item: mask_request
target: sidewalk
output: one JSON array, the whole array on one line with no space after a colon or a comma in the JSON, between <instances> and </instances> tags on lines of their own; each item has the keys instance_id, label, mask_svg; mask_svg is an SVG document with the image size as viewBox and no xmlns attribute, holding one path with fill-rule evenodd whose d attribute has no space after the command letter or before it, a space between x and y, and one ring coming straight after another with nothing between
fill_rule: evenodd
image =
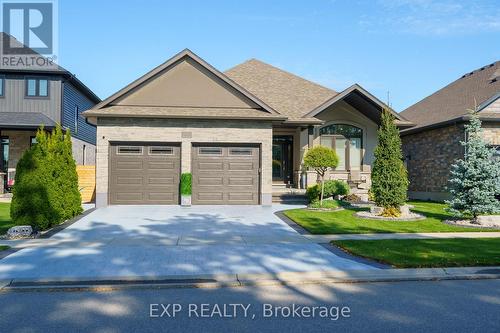
<instances>
[{"instance_id":1,"label":"sidewalk","mask_svg":"<svg viewBox=\"0 0 500 333\"><path fill-rule=\"evenodd\" d=\"M305 234L304 237L316 243L329 243L330 241L341 240L374 240L397 239L438 239L461 238L500 238L500 232L444 232L442 233L384 233L362 234L333 234L319 235Z\"/></svg>"},{"instance_id":2,"label":"sidewalk","mask_svg":"<svg viewBox=\"0 0 500 333\"><path fill-rule=\"evenodd\" d=\"M445 268L404 269L370 270L347 270L325 271L295 272L284 272L272 274L267 273L257 274L220 274L156 276L114 277L102 277L97 279L87 280L66 278L62 279L22 279L0 280L0 292L4 292L20 290L44 290L48 291L65 290L84 290L107 291L111 290L159 288L208 288L231 287L262 285L288 285L311 284L346 283L385 282L416 281L465 280L490 279L500 279L500 266L495 267L467 267Z\"/></svg>"},{"instance_id":3,"label":"sidewalk","mask_svg":"<svg viewBox=\"0 0 500 333\"><path fill-rule=\"evenodd\" d=\"M338 234L318 235L304 234L291 237L250 237L246 236L230 237L218 237L212 239L208 237L201 238L195 237L175 237L158 240L152 240L149 245L178 246L193 245L205 245L226 243L229 244L254 244L277 243L283 244L304 243L313 243L322 244L337 240L374 240L397 239L438 239L461 238L500 238L500 232L453 232L451 233L385 233L363 234ZM112 243L116 245L140 245L130 243L134 240L117 240L103 239L102 241L86 242L80 242L73 240L48 238L44 239L40 238L38 239L10 240L0 240L0 245L5 245L15 249L28 248L42 246L67 246L94 247Z\"/></svg>"}]
</instances>

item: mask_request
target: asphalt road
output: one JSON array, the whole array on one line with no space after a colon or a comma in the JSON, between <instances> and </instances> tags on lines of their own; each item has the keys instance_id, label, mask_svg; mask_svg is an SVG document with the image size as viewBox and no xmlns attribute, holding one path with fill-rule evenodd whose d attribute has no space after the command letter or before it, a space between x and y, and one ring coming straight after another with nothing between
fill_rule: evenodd
<instances>
[{"instance_id":1,"label":"asphalt road","mask_svg":"<svg viewBox=\"0 0 500 333\"><path fill-rule=\"evenodd\" d=\"M157 289L102 292L16 292L0 293L0 332L199 332L314 332L318 331L335 332L500 332L500 280L481 280L476 281L409 282L251 287L208 289ZM295 316L292 307L295 303Z\"/></svg>"}]
</instances>

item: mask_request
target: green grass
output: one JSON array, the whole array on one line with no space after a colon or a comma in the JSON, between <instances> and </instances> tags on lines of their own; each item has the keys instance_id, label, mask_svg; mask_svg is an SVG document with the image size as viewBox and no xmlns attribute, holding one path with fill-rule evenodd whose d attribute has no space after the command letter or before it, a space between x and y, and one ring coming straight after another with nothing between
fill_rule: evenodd
<instances>
[{"instance_id":1,"label":"green grass","mask_svg":"<svg viewBox=\"0 0 500 333\"><path fill-rule=\"evenodd\" d=\"M11 220L10 215L10 203L0 203L0 235L5 234L10 227L14 226L14 225Z\"/></svg>"},{"instance_id":2,"label":"green grass","mask_svg":"<svg viewBox=\"0 0 500 333\"><path fill-rule=\"evenodd\" d=\"M493 231L484 229L460 227L445 224L441 221L452 218L452 216L444 210L445 204L429 202L412 201L408 203L414 206L413 212L425 215L427 219L416 221L372 220L359 218L353 214L364 209L347 207L343 210L330 212L326 211L313 211L305 209L288 210L283 213L295 222L303 227L313 234L350 234L373 233L405 233L428 232L460 232L483 231Z\"/></svg>"},{"instance_id":3,"label":"green grass","mask_svg":"<svg viewBox=\"0 0 500 333\"><path fill-rule=\"evenodd\" d=\"M334 209L339 207L340 205L338 201L336 200L323 200L323 204L321 207L320 202L321 201L316 201L310 204L309 207L312 208L321 208Z\"/></svg>"},{"instance_id":4,"label":"green grass","mask_svg":"<svg viewBox=\"0 0 500 333\"><path fill-rule=\"evenodd\" d=\"M357 241L348 240L331 242L352 254L363 257L368 258L400 268L441 267L482 266L500 265L500 238L475 238L471 239L429 239L407 240L379 240Z\"/></svg>"}]
</instances>

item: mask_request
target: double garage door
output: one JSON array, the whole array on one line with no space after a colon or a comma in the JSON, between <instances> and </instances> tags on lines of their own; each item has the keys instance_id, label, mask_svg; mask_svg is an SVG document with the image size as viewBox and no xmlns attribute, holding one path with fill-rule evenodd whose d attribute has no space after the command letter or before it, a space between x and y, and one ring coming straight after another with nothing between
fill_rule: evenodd
<instances>
[{"instance_id":1,"label":"double garage door","mask_svg":"<svg viewBox=\"0 0 500 333\"><path fill-rule=\"evenodd\" d=\"M110 204L179 204L180 150L180 145L156 143L119 143L110 145L109 194ZM192 174L193 178L192 197L192 204L259 204L259 182L260 150L258 146L244 145L192 145Z\"/></svg>"}]
</instances>

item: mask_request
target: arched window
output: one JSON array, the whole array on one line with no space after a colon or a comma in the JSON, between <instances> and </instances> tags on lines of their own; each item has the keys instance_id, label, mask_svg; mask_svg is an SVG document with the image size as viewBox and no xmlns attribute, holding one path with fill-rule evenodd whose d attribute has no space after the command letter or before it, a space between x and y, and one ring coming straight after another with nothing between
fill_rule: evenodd
<instances>
[{"instance_id":1,"label":"arched window","mask_svg":"<svg viewBox=\"0 0 500 333\"><path fill-rule=\"evenodd\" d=\"M320 135L321 145L329 147L335 150L339 158L339 164L336 170L361 170L363 147L363 130L358 127L346 124L333 124L320 128Z\"/></svg>"}]
</instances>

